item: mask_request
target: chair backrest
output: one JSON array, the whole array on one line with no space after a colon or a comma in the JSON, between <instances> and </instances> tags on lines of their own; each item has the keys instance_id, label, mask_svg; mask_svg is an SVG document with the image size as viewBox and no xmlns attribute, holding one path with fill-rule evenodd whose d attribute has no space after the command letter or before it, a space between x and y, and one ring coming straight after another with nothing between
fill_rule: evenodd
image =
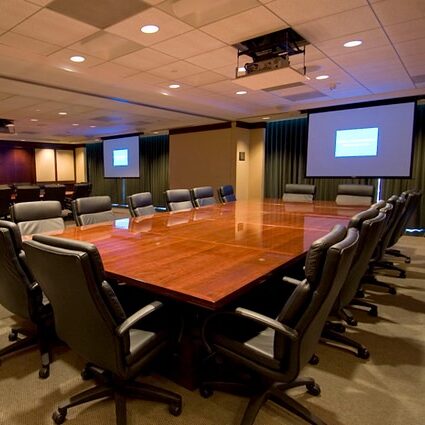
<instances>
[{"instance_id":1,"label":"chair backrest","mask_svg":"<svg viewBox=\"0 0 425 425\"><path fill-rule=\"evenodd\" d=\"M30 271L27 266L25 260L25 254L22 248L21 235L19 229L15 223L7 221L0 221L0 265L1 269L0 278L0 304L12 313L17 315L26 319L31 319L36 313L36 304L41 303L42 297L41 290L35 282Z\"/></svg>"},{"instance_id":2,"label":"chair backrest","mask_svg":"<svg viewBox=\"0 0 425 425\"><path fill-rule=\"evenodd\" d=\"M52 305L56 331L60 339L64 341L71 349L78 353L86 360L121 376L125 373L124 357L129 354L129 338L127 332L120 338L115 332L117 327L126 317L122 308L111 287L105 279L102 261L95 246L88 243L40 235L36 235L33 240L24 242L24 246L28 263L33 271L36 278Z\"/></svg>"},{"instance_id":3,"label":"chair backrest","mask_svg":"<svg viewBox=\"0 0 425 425\"><path fill-rule=\"evenodd\" d=\"M337 196L335 202L339 205L359 205L370 206L372 203L374 191L373 185L347 184L339 184L338 187Z\"/></svg>"},{"instance_id":4,"label":"chair backrest","mask_svg":"<svg viewBox=\"0 0 425 425\"><path fill-rule=\"evenodd\" d=\"M285 190L283 196L283 201L288 202L313 202L315 194L316 189L315 185L303 184L285 184Z\"/></svg>"},{"instance_id":5,"label":"chair backrest","mask_svg":"<svg viewBox=\"0 0 425 425\"><path fill-rule=\"evenodd\" d=\"M5 185L0 187L0 217L6 217L9 213L9 208L11 204L12 189L8 186Z\"/></svg>"},{"instance_id":6,"label":"chair backrest","mask_svg":"<svg viewBox=\"0 0 425 425\"><path fill-rule=\"evenodd\" d=\"M374 208L370 208L357 214L350 219L349 228L354 226L359 232L359 240L354 260L351 266L342 288L337 298L335 305L335 310L348 306L355 296L359 288L362 278L366 272L371 259L382 234L383 229L385 224L386 214Z\"/></svg>"},{"instance_id":7,"label":"chair backrest","mask_svg":"<svg viewBox=\"0 0 425 425\"><path fill-rule=\"evenodd\" d=\"M280 360L283 369L292 368L290 373L294 378L298 375L300 368L306 364L314 353L325 323L337 296L345 280L357 246L358 238L358 230L353 228L347 230L344 226L337 225L325 236L313 242L307 254L305 265L305 274L306 278L295 290L276 319L298 331L299 339L294 343L276 332L274 343L274 357ZM299 308L293 309L294 304Z\"/></svg>"},{"instance_id":8,"label":"chair backrest","mask_svg":"<svg viewBox=\"0 0 425 425\"><path fill-rule=\"evenodd\" d=\"M16 204L10 207L11 219L17 224L22 235L28 235L37 233L41 233L53 231L59 231L63 230L65 226L62 216L62 209L59 201L34 201L32 202L28 202Z\"/></svg>"},{"instance_id":9,"label":"chair backrest","mask_svg":"<svg viewBox=\"0 0 425 425\"><path fill-rule=\"evenodd\" d=\"M214 196L213 188L210 186L203 186L205 187L200 187L192 188L191 191L192 197L195 204L195 206L199 207L216 204L216 200Z\"/></svg>"},{"instance_id":10,"label":"chair backrest","mask_svg":"<svg viewBox=\"0 0 425 425\"><path fill-rule=\"evenodd\" d=\"M231 185L225 185L218 188L218 195L221 202L224 203L232 202L236 201L236 197L234 193L233 186Z\"/></svg>"},{"instance_id":11,"label":"chair backrest","mask_svg":"<svg viewBox=\"0 0 425 425\"><path fill-rule=\"evenodd\" d=\"M90 196L92 188L92 184L87 182L83 182L85 183L76 183L74 184L72 198L73 200Z\"/></svg>"},{"instance_id":12,"label":"chair backrest","mask_svg":"<svg viewBox=\"0 0 425 425\"><path fill-rule=\"evenodd\" d=\"M48 200L55 200L60 202L62 206L63 209L64 207L65 199L66 187L65 185L59 184L48 184L44 186L44 191L43 200L47 201Z\"/></svg>"},{"instance_id":13,"label":"chair backrest","mask_svg":"<svg viewBox=\"0 0 425 425\"><path fill-rule=\"evenodd\" d=\"M193 209L193 204L191 198L190 191L187 189L173 189L165 191L166 203L169 211L175 211L187 209Z\"/></svg>"},{"instance_id":14,"label":"chair backrest","mask_svg":"<svg viewBox=\"0 0 425 425\"><path fill-rule=\"evenodd\" d=\"M24 185L20 186L16 186L16 194L15 203L24 202L39 201L40 199L40 187L35 185Z\"/></svg>"},{"instance_id":15,"label":"chair backrest","mask_svg":"<svg viewBox=\"0 0 425 425\"><path fill-rule=\"evenodd\" d=\"M131 195L127 197L127 201L129 208L130 213L132 217L136 217L146 215L150 215L155 213L155 209L152 202L152 196L150 192L141 192L143 193L138 193Z\"/></svg>"},{"instance_id":16,"label":"chair backrest","mask_svg":"<svg viewBox=\"0 0 425 425\"><path fill-rule=\"evenodd\" d=\"M94 196L90 197L80 198L72 201L72 209L75 222L78 226L88 225L93 224L111 221L115 220L115 217L112 211L112 207L111 198L108 196Z\"/></svg>"}]
</instances>

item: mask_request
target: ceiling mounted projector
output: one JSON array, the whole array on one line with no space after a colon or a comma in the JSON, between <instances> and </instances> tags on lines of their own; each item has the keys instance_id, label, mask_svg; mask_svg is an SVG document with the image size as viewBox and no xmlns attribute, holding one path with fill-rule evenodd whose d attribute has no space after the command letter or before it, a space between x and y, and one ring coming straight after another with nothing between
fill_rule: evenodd
<instances>
[{"instance_id":1,"label":"ceiling mounted projector","mask_svg":"<svg viewBox=\"0 0 425 425\"><path fill-rule=\"evenodd\" d=\"M243 55L251 57L253 61L249 63L244 64L245 74L241 76L236 70L236 77L233 82L253 90L259 90L298 82L302 82L306 80L304 62L304 74L290 66L289 56L299 54L303 54L305 59L305 46L309 43L291 28L287 28L276 32L238 43L234 45L238 50L238 58ZM237 69L239 69L239 62Z\"/></svg>"}]
</instances>

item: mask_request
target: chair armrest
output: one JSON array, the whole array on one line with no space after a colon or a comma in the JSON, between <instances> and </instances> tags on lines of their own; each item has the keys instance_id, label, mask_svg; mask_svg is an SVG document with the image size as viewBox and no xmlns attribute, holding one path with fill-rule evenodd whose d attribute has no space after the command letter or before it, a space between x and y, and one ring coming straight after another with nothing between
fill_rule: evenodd
<instances>
[{"instance_id":1,"label":"chair armrest","mask_svg":"<svg viewBox=\"0 0 425 425\"><path fill-rule=\"evenodd\" d=\"M256 312L243 308L238 308L235 310L235 314L246 318L256 322L264 325L275 330L275 331L280 333L286 336L294 342L298 337L298 332L295 330L285 325L278 321Z\"/></svg>"},{"instance_id":2,"label":"chair armrest","mask_svg":"<svg viewBox=\"0 0 425 425\"><path fill-rule=\"evenodd\" d=\"M285 275L282 279L283 282L289 283L294 285L298 285L304 281L302 281L286 276Z\"/></svg>"},{"instance_id":3,"label":"chair armrest","mask_svg":"<svg viewBox=\"0 0 425 425\"><path fill-rule=\"evenodd\" d=\"M143 318L163 307L163 303L157 301L153 301L153 302L145 306L133 314L124 321L121 325L117 327L116 333L121 336L124 332L128 331L136 323Z\"/></svg>"}]
</instances>

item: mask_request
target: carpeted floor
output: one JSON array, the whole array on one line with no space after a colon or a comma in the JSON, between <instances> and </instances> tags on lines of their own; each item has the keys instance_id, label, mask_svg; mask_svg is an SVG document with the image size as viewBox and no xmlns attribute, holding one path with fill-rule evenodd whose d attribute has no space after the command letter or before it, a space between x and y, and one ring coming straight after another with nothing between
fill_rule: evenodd
<instances>
[{"instance_id":1,"label":"carpeted floor","mask_svg":"<svg viewBox=\"0 0 425 425\"><path fill-rule=\"evenodd\" d=\"M316 350L321 360L318 365L305 367L304 375L315 377L322 389L321 397L313 397L298 389L291 392L295 397L318 415L329 425L416 425L423 424L425 419L425 238L404 237L399 245L406 252L412 255L412 263L407 266L408 279L384 278L396 285L398 294L393 296L381 291L371 293L370 298L379 304L379 317L373 318L362 312L355 315L359 320L359 327L349 331L370 349L371 357L366 362L349 353L322 345ZM38 380L39 355L35 348L4 358L0 370L0 425L43 425L52 423L51 415L57 404L73 394L91 386L90 382L83 382L79 374L84 362L64 346L54 349L54 359L49 380ZM177 418L171 416L163 405L145 401L128 401L128 425L142 424L193 425L238 425L247 399L218 392L208 399L201 398L198 392L190 392L160 376L142 378L150 383L158 383L181 394L184 400L183 414ZM112 401L102 401L71 409L68 414L66 423L70 425L115 425L114 407ZM255 425L299 425L303 423L269 401L262 409L256 421ZM9 326L15 322L8 312L0 309L0 348L8 344L7 338Z\"/></svg>"}]
</instances>

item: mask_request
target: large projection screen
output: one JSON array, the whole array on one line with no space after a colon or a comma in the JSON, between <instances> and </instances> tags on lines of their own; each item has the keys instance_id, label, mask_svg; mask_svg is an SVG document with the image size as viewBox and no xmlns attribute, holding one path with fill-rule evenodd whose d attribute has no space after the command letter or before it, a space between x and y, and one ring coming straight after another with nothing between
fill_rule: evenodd
<instances>
[{"instance_id":1,"label":"large projection screen","mask_svg":"<svg viewBox=\"0 0 425 425\"><path fill-rule=\"evenodd\" d=\"M357 108L325 112L313 113L309 114L309 121L306 177L411 177L412 145L414 113L415 106L414 102L396 104Z\"/></svg>"},{"instance_id":2,"label":"large projection screen","mask_svg":"<svg viewBox=\"0 0 425 425\"><path fill-rule=\"evenodd\" d=\"M104 167L104 177L109 178L126 178L139 177L139 136L131 136L129 137L123 137L107 139L103 141Z\"/></svg>"}]
</instances>

